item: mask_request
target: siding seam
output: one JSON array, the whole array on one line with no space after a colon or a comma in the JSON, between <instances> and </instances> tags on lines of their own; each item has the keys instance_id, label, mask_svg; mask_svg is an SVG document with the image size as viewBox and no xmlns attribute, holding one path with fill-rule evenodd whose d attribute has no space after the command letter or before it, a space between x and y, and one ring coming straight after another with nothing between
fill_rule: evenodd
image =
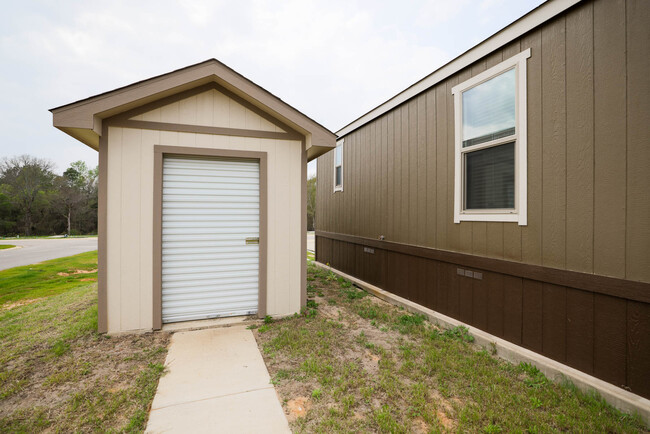
<instances>
[{"instance_id":1,"label":"siding seam","mask_svg":"<svg viewBox=\"0 0 650 434\"><path fill-rule=\"evenodd\" d=\"M626 279L628 277L627 244L627 237L629 216L628 209L628 189L627 180L629 176L628 169L628 162L629 156L628 152L629 138L628 130L629 126L628 117L628 70L629 72L628 63L628 50L627 43L628 39L627 6L627 1L625 1L623 6L624 8L624 19L625 47L624 51L625 59L625 156L626 154L625 163L625 169L624 173L626 174L625 192L625 211L624 238L623 236L624 244L624 248L623 252L624 258L624 265L623 274Z\"/></svg>"}]
</instances>

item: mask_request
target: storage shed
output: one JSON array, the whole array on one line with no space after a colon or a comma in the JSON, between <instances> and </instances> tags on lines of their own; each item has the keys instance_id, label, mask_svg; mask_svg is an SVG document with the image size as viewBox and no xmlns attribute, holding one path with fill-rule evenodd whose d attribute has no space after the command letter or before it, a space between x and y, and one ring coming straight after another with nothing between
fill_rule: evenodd
<instances>
[{"instance_id":1,"label":"storage shed","mask_svg":"<svg viewBox=\"0 0 650 434\"><path fill-rule=\"evenodd\" d=\"M109 333L162 328L164 323L241 315L280 316L298 312L306 301L306 163L335 146L335 134L215 59L207 61L53 109L53 125L99 152L99 331Z\"/></svg>"},{"instance_id":2,"label":"storage shed","mask_svg":"<svg viewBox=\"0 0 650 434\"><path fill-rule=\"evenodd\" d=\"M644 397L650 397L650 58L650 2L642 0L551 0L544 4L338 131L338 147L318 159L316 254L317 261L410 301Z\"/></svg>"}]
</instances>

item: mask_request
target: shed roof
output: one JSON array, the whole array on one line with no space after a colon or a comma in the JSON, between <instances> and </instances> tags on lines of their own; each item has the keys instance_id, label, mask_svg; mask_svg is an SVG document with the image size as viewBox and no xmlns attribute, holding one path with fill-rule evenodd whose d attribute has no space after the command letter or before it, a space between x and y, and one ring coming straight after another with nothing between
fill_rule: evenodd
<instances>
[{"instance_id":1,"label":"shed roof","mask_svg":"<svg viewBox=\"0 0 650 434\"><path fill-rule=\"evenodd\" d=\"M336 132L339 137L343 137L423 92L487 55L499 49L545 22L562 13L583 0L548 0L533 10L436 70L422 79L345 126Z\"/></svg>"},{"instance_id":2,"label":"shed roof","mask_svg":"<svg viewBox=\"0 0 650 434\"><path fill-rule=\"evenodd\" d=\"M103 120L143 105L213 82L218 84L286 124L306 137L306 143L309 161L335 147L336 135L326 128L216 59L210 59L202 62L110 91L51 109L54 126L94 149L98 150Z\"/></svg>"}]
</instances>

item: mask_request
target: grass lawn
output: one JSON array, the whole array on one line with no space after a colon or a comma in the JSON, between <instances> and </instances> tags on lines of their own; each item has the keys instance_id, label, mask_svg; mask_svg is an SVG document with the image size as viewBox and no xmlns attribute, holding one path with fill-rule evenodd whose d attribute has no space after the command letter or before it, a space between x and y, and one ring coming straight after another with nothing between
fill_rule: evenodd
<instances>
[{"instance_id":1,"label":"grass lawn","mask_svg":"<svg viewBox=\"0 0 650 434\"><path fill-rule=\"evenodd\" d=\"M559 385L551 382L533 366L523 364L518 366L494 357L489 350L477 348L466 329L441 330L420 316L411 314L365 293L332 273L321 270L310 263L308 269L308 304L302 315L279 321L271 321L257 329L256 337L292 427L297 432L491 432L546 432L550 431L591 432L643 432L645 427L639 418L621 413L595 395L582 393L569 383Z\"/></svg>"},{"instance_id":2,"label":"grass lawn","mask_svg":"<svg viewBox=\"0 0 650 434\"><path fill-rule=\"evenodd\" d=\"M33 265L0 271L0 432L31 432L47 430L52 432L91 431L142 431L145 426L149 407L162 372L168 338L167 334L155 333L109 337L97 333L97 293L96 280L97 256L96 251Z\"/></svg>"},{"instance_id":3,"label":"grass lawn","mask_svg":"<svg viewBox=\"0 0 650 434\"><path fill-rule=\"evenodd\" d=\"M59 294L80 286L87 286L91 282L97 282L97 252L93 251L69 257L55 259L40 263L8 269L0 272L0 307L11 302L15 303L25 299L30 302L34 300Z\"/></svg>"},{"instance_id":4,"label":"grass lawn","mask_svg":"<svg viewBox=\"0 0 650 434\"><path fill-rule=\"evenodd\" d=\"M13 248L16 247L15 245L1 244L0 245L0 250Z\"/></svg>"}]
</instances>

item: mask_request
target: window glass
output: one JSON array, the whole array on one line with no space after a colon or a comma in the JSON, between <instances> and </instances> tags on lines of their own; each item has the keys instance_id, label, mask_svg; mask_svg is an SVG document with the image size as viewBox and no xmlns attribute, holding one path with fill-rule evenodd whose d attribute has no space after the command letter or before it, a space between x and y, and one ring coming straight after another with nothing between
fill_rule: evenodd
<instances>
[{"instance_id":1,"label":"window glass","mask_svg":"<svg viewBox=\"0 0 650 434\"><path fill-rule=\"evenodd\" d=\"M338 186L342 185L342 168L341 166L337 166L336 169L336 185Z\"/></svg>"},{"instance_id":2,"label":"window glass","mask_svg":"<svg viewBox=\"0 0 650 434\"><path fill-rule=\"evenodd\" d=\"M515 134L515 69L513 68L462 93L462 124L463 148Z\"/></svg>"},{"instance_id":3,"label":"window glass","mask_svg":"<svg viewBox=\"0 0 650 434\"><path fill-rule=\"evenodd\" d=\"M335 166L340 166L342 162L342 145L338 145L335 149Z\"/></svg>"},{"instance_id":4,"label":"window glass","mask_svg":"<svg viewBox=\"0 0 650 434\"><path fill-rule=\"evenodd\" d=\"M471 210L484 209L513 209L515 205L515 142L487 148L465 154L465 169L466 200L465 209Z\"/></svg>"}]
</instances>

